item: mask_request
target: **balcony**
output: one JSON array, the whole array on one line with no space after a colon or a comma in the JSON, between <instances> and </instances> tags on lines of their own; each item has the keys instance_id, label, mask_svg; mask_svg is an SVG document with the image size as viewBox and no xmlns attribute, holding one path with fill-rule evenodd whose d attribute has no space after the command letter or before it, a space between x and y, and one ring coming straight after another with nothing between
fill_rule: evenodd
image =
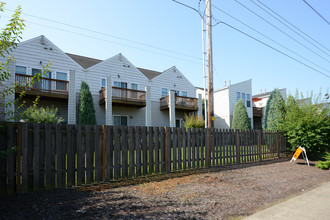
<instances>
[{"instance_id":1,"label":"balcony","mask_svg":"<svg viewBox=\"0 0 330 220\"><path fill-rule=\"evenodd\" d=\"M141 108L146 106L146 93L145 91L135 90L123 88L116 87L112 87L112 105L117 106L123 106L136 107ZM106 100L106 89L104 86L99 92L100 96L99 100L99 104L101 105L105 104Z\"/></svg>"},{"instance_id":2,"label":"balcony","mask_svg":"<svg viewBox=\"0 0 330 220\"><path fill-rule=\"evenodd\" d=\"M39 77L39 81L35 78L32 77L34 76L20 74L16 74L15 77L15 82L19 85L17 89L16 88L16 93L20 93L24 90L26 95L41 96L43 96L64 99L68 99L68 81Z\"/></svg>"},{"instance_id":3,"label":"balcony","mask_svg":"<svg viewBox=\"0 0 330 220\"><path fill-rule=\"evenodd\" d=\"M262 108L254 107L253 108L253 117L262 117L263 116L262 112Z\"/></svg>"},{"instance_id":4,"label":"balcony","mask_svg":"<svg viewBox=\"0 0 330 220\"><path fill-rule=\"evenodd\" d=\"M179 96L175 96L175 108L176 110L187 111L198 111L198 99L196 98L187 97ZM160 99L160 110L168 110L169 108L169 96L166 96Z\"/></svg>"}]
</instances>

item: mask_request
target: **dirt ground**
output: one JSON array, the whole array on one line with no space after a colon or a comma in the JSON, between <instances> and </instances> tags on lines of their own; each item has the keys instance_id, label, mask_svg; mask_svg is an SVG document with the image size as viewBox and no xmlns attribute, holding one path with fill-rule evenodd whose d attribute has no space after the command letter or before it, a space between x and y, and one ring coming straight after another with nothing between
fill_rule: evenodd
<instances>
[{"instance_id":1,"label":"dirt ground","mask_svg":"<svg viewBox=\"0 0 330 220\"><path fill-rule=\"evenodd\" d=\"M316 187L322 183L330 180L330 171L321 170L313 166L308 167L300 160L298 164L289 164L288 160L275 160L271 161L244 165L208 169L190 172L189 175L182 173L171 175L172 179L165 175L143 178L139 180L123 181L107 184L101 184L94 186L65 189L0 197L0 219L71 219L75 218L90 219L228 219L239 218L250 215L270 205ZM166 180L155 181L161 179Z\"/></svg>"}]
</instances>

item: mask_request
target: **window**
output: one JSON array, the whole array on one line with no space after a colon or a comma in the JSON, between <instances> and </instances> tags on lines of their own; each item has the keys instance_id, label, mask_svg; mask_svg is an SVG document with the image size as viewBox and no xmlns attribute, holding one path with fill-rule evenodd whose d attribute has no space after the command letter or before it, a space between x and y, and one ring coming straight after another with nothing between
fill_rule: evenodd
<instances>
[{"instance_id":1,"label":"window","mask_svg":"<svg viewBox=\"0 0 330 220\"><path fill-rule=\"evenodd\" d=\"M246 99L246 94L244 93L242 93L242 100L245 106L246 105L246 101L245 103Z\"/></svg>"},{"instance_id":2,"label":"window","mask_svg":"<svg viewBox=\"0 0 330 220\"><path fill-rule=\"evenodd\" d=\"M182 120L182 119L176 119L176 127L182 127L182 123L183 125Z\"/></svg>"},{"instance_id":3,"label":"window","mask_svg":"<svg viewBox=\"0 0 330 220\"><path fill-rule=\"evenodd\" d=\"M61 72L56 72L56 79L59 80L67 81L67 73Z\"/></svg>"},{"instance_id":4,"label":"window","mask_svg":"<svg viewBox=\"0 0 330 220\"><path fill-rule=\"evenodd\" d=\"M38 82L36 82L33 84L33 88L36 88L44 90L51 90L51 82L52 81L43 79ZM40 74L42 75L39 75L43 78L46 78L51 79L52 77L51 78L52 73L48 71L43 73L41 69L36 69L32 68L32 76L34 76Z\"/></svg>"},{"instance_id":5,"label":"window","mask_svg":"<svg viewBox=\"0 0 330 220\"><path fill-rule=\"evenodd\" d=\"M114 116L114 125L117 126L128 126L128 116Z\"/></svg>"},{"instance_id":6,"label":"window","mask_svg":"<svg viewBox=\"0 0 330 220\"><path fill-rule=\"evenodd\" d=\"M18 74L27 75L27 68L22 66L16 66L15 69L15 73Z\"/></svg>"},{"instance_id":7,"label":"window","mask_svg":"<svg viewBox=\"0 0 330 220\"><path fill-rule=\"evenodd\" d=\"M237 101L241 98L241 96L240 92L238 92L236 93Z\"/></svg>"},{"instance_id":8,"label":"window","mask_svg":"<svg viewBox=\"0 0 330 220\"><path fill-rule=\"evenodd\" d=\"M249 109L251 106L251 98L250 94L247 94L247 100L246 105Z\"/></svg>"},{"instance_id":9,"label":"window","mask_svg":"<svg viewBox=\"0 0 330 220\"><path fill-rule=\"evenodd\" d=\"M101 88L107 87L106 86L106 80L107 79L103 78L101 80Z\"/></svg>"},{"instance_id":10,"label":"window","mask_svg":"<svg viewBox=\"0 0 330 220\"><path fill-rule=\"evenodd\" d=\"M167 96L168 94L168 90L166 88L162 88L161 91L161 97Z\"/></svg>"},{"instance_id":11,"label":"window","mask_svg":"<svg viewBox=\"0 0 330 220\"><path fill-rule=\"evenodd\" d=\"M175 95L178 96L180 95L180 92L179 91L175 91Z\"/></svg>"},{"instance_id":12,"label":"window","mask_svg":"<svg viewBox=\"0 0 330 220\"><path fill-rule=\"evenodd\" d=\"M182 91L182 96L187 97L187 92L186 91Z\"/></svg>"},{"instance_id":13,"label":"window","mask_svg":"<svg viewBox=\"0 0 330 220\"><path fill-rule=\"evenodd\" d=\"M114 87L125 88L127 88L127 83L125 82L120 82L114 81Z\"/></svg>"},{"instance_id":14,"label":"window","mask_svg":"<svg viewBox=\"0 0 330 220\"><path fill-rule=\"evenodd\" d=\"M55 81L56 85L56 90L67 90L67 83L58 81ZM59 80L67 81L67 73L61 72L56 72L56 79Z\"/></svg>"},{"instance_id":15,"label":"window","mask_svg":"<svg viewBox=\"0 0 330 220\"><path fill-rule=\"evenodd\" d=\"M134 83L131 83L131 89L134 90L138 90L138 85Z\"/></svg>"}]
</instances>

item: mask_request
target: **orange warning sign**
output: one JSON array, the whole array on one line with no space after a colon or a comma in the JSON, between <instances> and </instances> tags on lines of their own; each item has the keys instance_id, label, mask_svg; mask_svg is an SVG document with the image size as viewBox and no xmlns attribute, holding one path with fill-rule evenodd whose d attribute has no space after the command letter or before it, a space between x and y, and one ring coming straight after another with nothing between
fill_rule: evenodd
<instances>
[{"instance_id":1,"label":"orange warning sign","mask_svg":"<svg viewBox=\"0 0 330 220\"><path fill-rule=\"evenodd\" d=\"M296 151L293 156L293 158L297 159L303 150L300 146Z\"/></svg>"}]
</instances>

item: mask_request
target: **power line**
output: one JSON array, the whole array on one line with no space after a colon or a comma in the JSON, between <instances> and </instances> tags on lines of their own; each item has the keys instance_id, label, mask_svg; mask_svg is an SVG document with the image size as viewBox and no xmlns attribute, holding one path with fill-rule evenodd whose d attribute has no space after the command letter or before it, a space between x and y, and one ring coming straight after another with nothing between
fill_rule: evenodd
<instances>
[{"instance_id":1,"label":"power line","mask_svg":"<svg viewBox=\"0 0 330 220\"><path fill-rule=\"evenodd\" d=\"M214 5L212 5L214 8L220 11L238 22L254 31L264 37L276 44L289 51L303 59L325 71L330 73L330 71L313 62L302 56L285 46L277 42L264 34L257 30L245 23L236 18L218 7Z\"/></svg>"},{"instance_id":2,"label":"power line","mask_svg":"<svg viewBox=\"0 0 330 220\"><path fill-rule=\"evenodd\" d=\"M152 45L143 43L137 41L131 40L113 35L104 33L86 28L73 25L57 21L46 18L25 13L21 13L24 15L25 15L39 19L55 23L66 26L94 33L109 37L114 38L132 43L138 44L144 46L156 49L161 50L172 53L177 54L195 59L199 60L203 60L201 58L195 57L188 54L180 53L180 52L167 49L166 49ZM5 9L5 10L13 12L13 10L7 9Z\"/></svg>"},{"instance_id":3,"label":"power line","mask_svg":"<svg viewBox=\"0 0 330 220\"><path fill-rule=\"evenodd\" d=\"M201 63L185 59L178 57L173 56L157 52L133 46L121 43L108 40L100 38L93 36L88 35L76 32L63 29L50 26L36 23L25 20L25 22L36 25L44 27L61 31L77 35L85 37L92 39L110 43L118 45L120 45L147 52L164 56L172 58L177 59L184 61L201 65ZM4 16L2 17L10 18L12 18L8 16ZM201 58L198 59L202 60Z\"/></svg>"},{"instance_id":4,"label":"power line","mask_svg":"<svg viewBox=\"0 0 330 220\"><path fill-rule=\"evenodd\" d=\"M289 58L317 72L329 78L330 78L330 76L316 69L301 61L283 52L268 44L246 33L232 26L225 22L220 22L223 24L229 27L246 36L268 47Z\"/></svg>"},{"instance_id":5,"label":"power line","mask_svg":"<svg viewBox=\"0 0 330 220\"><path fill-rule=\"evenodd\" d=\"M330 25L330 22L323 16L315 9L306 1L304 0L302 1L307 5L320 17L329 25Z\"/></svg>"},{"instance_id":6,"label":"power line","mask_svg":"<svg viewBox=\"0 0 330 220\"><path fill-rule=\"evenodd\" d=\"M330 51L330 49L326 47L325 46L314 39L306 33L300 29L295 25L290 22L286 19L273 10L265 4L259 0L257 0L257 1L269 10L275 14L283 20L285 21L297 30L304 34L306 36L313 41L328 51Z\"/></svg>"},{"instance_id":7,"label":"power line","mask_svg":"<svg viewBox=\"0 0 330 220\"><path fill-rule=\"evenodd\" d=\"M319 47L312 42L310 40L303 36L295 30L279 19L266 10L262 7L256 3L252 0L249 1L251 2L261 9L268 14L278 21L285 26L298 35L318 49L327 55L330 56L329 54Z\"/></svg>"},{"instance_id":8,"label":"power line","mask_svg":"<svg viewBox=\"0 0 330 220\"><path fill-rule=\"evenodd\" d=\"M299 44L313 53L322 59L329 63L330 63L330 61L317 53L299 41L295 39L291 36L283 31L281 29L274 25L270 22L266 20L266 19L259 15L255 12L237 0L234 1L236 2L243 7L261 19L279 31L291 39Z\"/></svg>"}]
</instances>

